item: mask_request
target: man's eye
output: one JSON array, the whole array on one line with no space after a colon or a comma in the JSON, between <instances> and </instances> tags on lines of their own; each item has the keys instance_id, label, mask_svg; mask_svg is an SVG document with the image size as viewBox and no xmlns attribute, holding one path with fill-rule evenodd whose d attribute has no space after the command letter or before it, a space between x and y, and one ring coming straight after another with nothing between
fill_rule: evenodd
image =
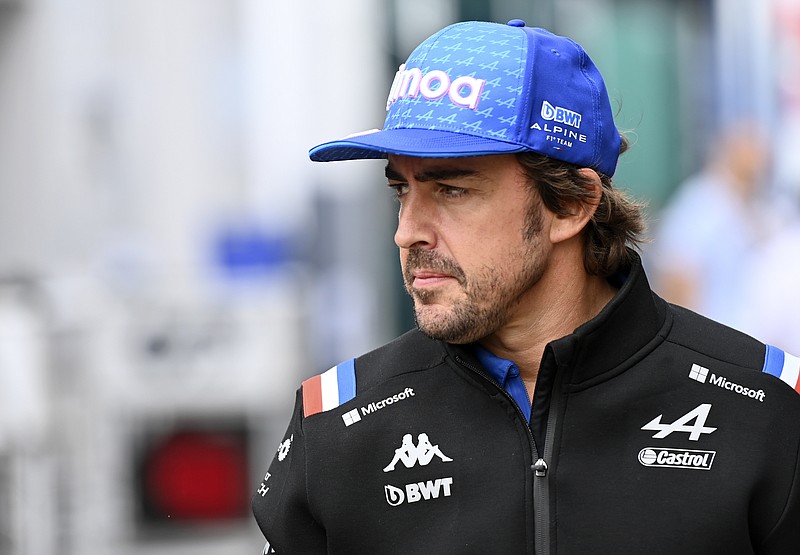
<instances>
[{"instance_id":1,"label":"man's eye","mask_svg":"<svg viewBox=\"0 0 800 555\"><path fill-rule=\"evenodd\" d=\"M467 191L463 188L451 186L441 185L440 187L440 191L444 196L449 197L459 197L465 195Z\"/></svg>"},{"instance_id":2,"label":"man's eye","mask_svg":"<svg viewBox=\"0 0 800 555\"><path fill-rule=\"evenodd\" d=\"M400 198L407 193L408 189L408 184L402 183L389 183L387 187L393 191L395 198Z\"/></svg>"}]
</instances>

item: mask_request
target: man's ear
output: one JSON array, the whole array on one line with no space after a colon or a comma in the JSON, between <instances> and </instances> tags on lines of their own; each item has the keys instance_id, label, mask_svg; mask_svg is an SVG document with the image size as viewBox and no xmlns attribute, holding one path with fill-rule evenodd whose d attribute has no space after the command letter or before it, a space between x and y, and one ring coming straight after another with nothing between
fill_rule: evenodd
<instances>
[{"instance_id":1,"label":"man's ear","mask_svg":"<svg viewBox=\"0 0 800 555\"><path fill-rule=\"evenodd\" d=\"M568 240L580 234L595 212L602 196L602 183L598 174L594 170L587 168L581 168L579 172L590 194L588 198L574 201L572 205L566 207L569 211L564 215L555 215L550 228L550 237L552 244Z\"/></svg>"}]
</instances>

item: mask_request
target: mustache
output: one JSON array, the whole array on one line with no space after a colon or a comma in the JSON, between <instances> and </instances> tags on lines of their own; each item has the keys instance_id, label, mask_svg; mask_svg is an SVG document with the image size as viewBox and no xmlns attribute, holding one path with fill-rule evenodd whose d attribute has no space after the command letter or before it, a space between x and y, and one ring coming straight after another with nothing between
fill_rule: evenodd
<instances>
[{"instance_id":1,"label":"mustache","mask_svg":"<svg viewBox=\"0 0 800 555\"><path fill-rule=\"evenodd\" d=\"M466 275L460 266L453 261L433 251L420 249L410 249L406 259L404 274L405 282L409 284L413 282L413 272L419 268L423 268L439 272L450 275L456 278L462 285L466 283Z\"/></svg>"}]
</instances>

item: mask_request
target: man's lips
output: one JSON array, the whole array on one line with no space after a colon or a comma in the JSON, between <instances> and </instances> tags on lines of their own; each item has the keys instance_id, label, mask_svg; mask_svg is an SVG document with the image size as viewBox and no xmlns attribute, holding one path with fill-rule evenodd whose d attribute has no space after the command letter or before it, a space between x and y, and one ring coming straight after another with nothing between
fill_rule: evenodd
<instances>
[{"instance_id":1,"label":"man's lips","mask_svg":"<svg viewBox=\"0 0 800 555\"><path fill-rule=\"evenodd\" d=\"M466 286L466 277L462 269L453 261L432 250L417 248L408 249L405 257L401 256L401 262L403 266L403 276L407 288L419 289L421 294L423 289L430 289L448 284L453 280L462 286Z\"/></svg>"},{"instance_id":2,"label":"man's lips","mask_svg":"<svg viewBox=\"0 0 800 555\"><path fill-rule=\"evenodd\" d=\"M456 279L453 275L433 271L417 270L412 273L413 279L412 286L419 288L436 286L447 282Z\"/></svg>"}]
</instances>

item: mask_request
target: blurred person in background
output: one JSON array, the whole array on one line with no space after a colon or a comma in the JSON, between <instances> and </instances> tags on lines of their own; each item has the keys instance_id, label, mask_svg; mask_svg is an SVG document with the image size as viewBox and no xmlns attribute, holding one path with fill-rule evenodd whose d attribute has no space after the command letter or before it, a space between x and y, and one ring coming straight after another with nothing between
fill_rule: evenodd
<instances>
[{"instance_id":1,"label":"blurred person in background","mask_svg":"<svg viewBox=\"0 0 800 555\"><path fill-rule=\"evenodd\" d=\"M772 232L755 255L744 277L745 287L741 303L746 312L746 332L795 352L800 352L800 328L797 324L797 316L800 312L800 295L796 293L800 280L800 197L800 164L796 155L800 142L800 123L795 122L792 130L783 134L779 139L782 151L775 169L775 187L778 194L772 212L775 224Z\"/></svg>"},{"instance_id":2,"label":"blurred person in background","mask_svg":"<svg viewBox=\"0 0 800 555\"><path fill-rule=\"evenodd\" d=\"M800 279L800 200L800 159L796 154L800 145L800 118L790 116L785 118L783 130L775 140L777 151L773 178L776 195L771 212L774 229L768 238L758 250L744 278L745 289L741 302L746 311L746 326L743 331L794 352L800 352L800 327L797 323L797 316L800 312L800 295L797 290Z\"/></svg>"},{"instance_id":3,"label":"blurred person in background","mask_svg":"<svg viewBox=\"0 0 800 555\"><path fill-rule=\"evenodd\" d=\"M713 143L707 162L702 170L682 183L674 197L661 213L654 237L652 262L655 288L665 299L741 330L748 329L749 312L742 300L747 282L747 274L753 263L753 258L769 233L773 215L766 210L766 190L769 179L771 155L764 135L755 123L742 121L727 127Z\"/></svg>"},{"instance_id":4,"label":"blurred person in background","mask_svg":"<svg viewBox=\"0 0 800 555\"><path fill-rule=\"evenodd\" d=\"M777 344L793 352L800 352L800 326L797 319L800 314L800 295L797 290L800 285L800 223L796 220L772 235L753 257L751 267L744 273L745 285L738 303L743 307L744 317L743 331L754 334L766 341Z\"/></svg>"},{"instance_id":5,"label":"blurred person in background","mask_svg":"<svg viewBox=\"0 0 800 555\"><path fill-rule=\"evenodd\" d=\"M449 26L424 41L400 67L390 90L384 128L316 146L309 154L315 162L387 157L386 179L400 206L395 237L406 289L413 301L418 326L394 341L302 382L288 429L252 500L255 517L268 542L265 553L471 553L654 554L705 553L784 555L800 553L800 397L796 392L800 359L660 298L651 290L636 248L644 229L642 206L612 184L618 158L628 145L616 128L603 78L587 54L574 42L513 19L506 25L473 21Z\"/></svg>"}]
</instances>

